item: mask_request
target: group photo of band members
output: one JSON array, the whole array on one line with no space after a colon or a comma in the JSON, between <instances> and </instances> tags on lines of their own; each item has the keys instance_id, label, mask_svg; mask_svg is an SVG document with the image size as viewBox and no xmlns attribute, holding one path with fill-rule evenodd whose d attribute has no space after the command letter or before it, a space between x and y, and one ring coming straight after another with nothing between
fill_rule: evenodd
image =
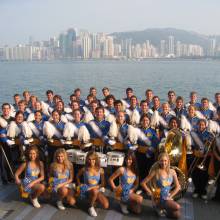
<instances>
[{"instance_id":1,"label":"group photo of band members","mask_svg":"<svg viewBox=\"0 0 220 220\"><path fill-rule=\"evenodd\" d=\"M29 200L35 208L43 207L42 200L50 202L54 197L58 210L64 210L68 207L75 207L79 200L84 200L88 205L88 214L93 217L97 216L96 206L100 205L103 209L108 209L111 205L105 189L111 190L123 214L134 213L141 214L143 199L151 199L153 208L159 216L165 216L179 219L181 215L181 207L177 200L183 197L190 183L194 190L191 196L195 199L212 200L220 202L220 93L213 94L214 101L204 97L198 100L198 94L194 91L190 92L188 97L177 96L175 91L170 90L167 94L167 100L163 102L151 89L147 89L142 100L137 99L133 88L127 88L125 92L125 98L116 98L106 86L102 90L103 97L97 99L97 91L95 87L91 87L86 99L82 99L80 88L75 89L69 98L68 103L64 103L63 98L51 90L47 90L43 101L35 95L26 90L21 94L14 94L12 103L2 101L0 121L0 164L1 182L5 185L12 183L18 184L21 199Z\"/></svg>"}]
</instances>

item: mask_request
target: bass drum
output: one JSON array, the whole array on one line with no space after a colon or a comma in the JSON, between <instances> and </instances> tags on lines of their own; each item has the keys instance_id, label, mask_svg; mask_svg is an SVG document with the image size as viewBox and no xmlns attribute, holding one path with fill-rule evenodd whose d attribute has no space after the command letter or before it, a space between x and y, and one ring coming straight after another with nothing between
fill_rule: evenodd
<instances>
[{"instance_id":1,"label":"bass drum","mask_svg":"<svg viewBox=\"0 0 220 220\"><path fill-rule=\"evenodd\" d=\"M185 175L179 168L175 166L171 166L170 168L175 170L176 171L178 180L181 187L181 190L174 196L174 200L177 200L183 197L186 192L188 187L188 183L187 179ZM158 193L158 189L156 181L156 177L154 177L149 183L148 185L153 193L155 193L155 198L156 197L158 197L158 195L156 195ZM151 168L149 173L150 173L158 168L159 166L158 162L156 162ZM174 186L174 184L172 184L172 189L170 190L173 190Z\"/></svg>"}]
</instances>

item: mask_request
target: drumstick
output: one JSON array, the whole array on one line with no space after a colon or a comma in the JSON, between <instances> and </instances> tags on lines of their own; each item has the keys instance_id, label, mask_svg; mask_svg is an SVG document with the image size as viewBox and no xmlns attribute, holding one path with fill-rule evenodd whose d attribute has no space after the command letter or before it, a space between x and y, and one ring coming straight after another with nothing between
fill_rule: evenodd
<instances>
[{"instance_id":1,"label":"drumstick","mask_svg":"<svg viewBox=\"0 0 220 220\"><path fill-rule=\"evenodd\" d=\"M0 147L5 158L8 166L13 177L14 179L14 174L10 164L4 150L1 144Z\"/></svg>"}]
</instances>

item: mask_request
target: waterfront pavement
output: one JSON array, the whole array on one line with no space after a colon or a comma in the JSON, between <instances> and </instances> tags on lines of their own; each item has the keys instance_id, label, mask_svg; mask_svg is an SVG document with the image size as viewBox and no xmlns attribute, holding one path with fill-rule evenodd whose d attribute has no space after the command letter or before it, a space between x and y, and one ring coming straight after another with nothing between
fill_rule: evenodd
<instances>
[{"instance_id":1,"label":"waterfront pavement","mask_svg":"<svg viewBox=\"0 0 220 220\"><path fill-rule=\"evenodd\" d=\"M150 200L145 199L143 203L143 209L141 215L136 215L132 214L126 215L121 214L119 204L114 200L112 192L106 189L106 194L108 195L110 202L110 206L109 210L104 210L100 208L97 208L98 217L94 218L90 217L87 213L87 204L79 201L76 208L67 207L65 211L60 211L56 208L54 200L48 203L44 202L41 202L42 207L39 209L33 208L29 201L21 200L19 194L17 187L13 184L8 185L4 186L0 184L0 220L57 220L65 219L66 220L91 220L95 219L100 220L136 220L140 219L157 220L155 219L162 220L168 219L164 217L158 217L152 208ZM205 202L201 199L191 199L191 193L187 192L183 199L178 200L182 207L182 215L181 220L220 220L220 203L215 202L213 201Z\"/></svg>"}]
</instances>

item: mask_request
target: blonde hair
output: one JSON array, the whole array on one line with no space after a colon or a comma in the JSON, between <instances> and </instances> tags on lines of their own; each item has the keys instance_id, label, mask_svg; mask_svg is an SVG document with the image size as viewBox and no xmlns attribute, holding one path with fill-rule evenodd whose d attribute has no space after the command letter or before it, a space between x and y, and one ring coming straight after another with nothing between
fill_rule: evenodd
<instances>
[{"instance_id":1,"label":"blonde hair","mask_svg":"<svg viewBox=\"0 0 220 220\"><path fill-rule=\"evenodd\" d=\"M86 157L86 161L85 168L87 169L89 166L89 159L94 159L95 161L95 167L98 171L100 168L100 160L97 153L95 151L92 151L88 152L88 153Z\"/></svg>"},{"instance_id":2,"label":"blonde hair","mask_svg":"<svg viewBox=\"0 0 220 220\"><path fill-rule=\"evenodd\" d=\"M56 150L54 154L53 160L52 169L56 169L58 164L57 157L59 154L63 154L64 156L64 163L63 161L64 166L64 170L69 169L71 168L71 164L69 160L68 159L67 154L64 148L60 148Z\"/></svg>"},{"instance_id":3,"label":"blonde hair","mask_svg":"<svg viewBox=\"0 0 220 220\"><path fill-rule=\"evenodd\" d=\"M165 169L168 175L170 174L170 160L169 156L167 152L163 152L159 154L157 163L158 165L156 171L157 176L159 176L159 169L161 168L160 164L160 160L164 157L166 157L168 160L168 164L166 169Z\"/></svg>"}]
</instances>

